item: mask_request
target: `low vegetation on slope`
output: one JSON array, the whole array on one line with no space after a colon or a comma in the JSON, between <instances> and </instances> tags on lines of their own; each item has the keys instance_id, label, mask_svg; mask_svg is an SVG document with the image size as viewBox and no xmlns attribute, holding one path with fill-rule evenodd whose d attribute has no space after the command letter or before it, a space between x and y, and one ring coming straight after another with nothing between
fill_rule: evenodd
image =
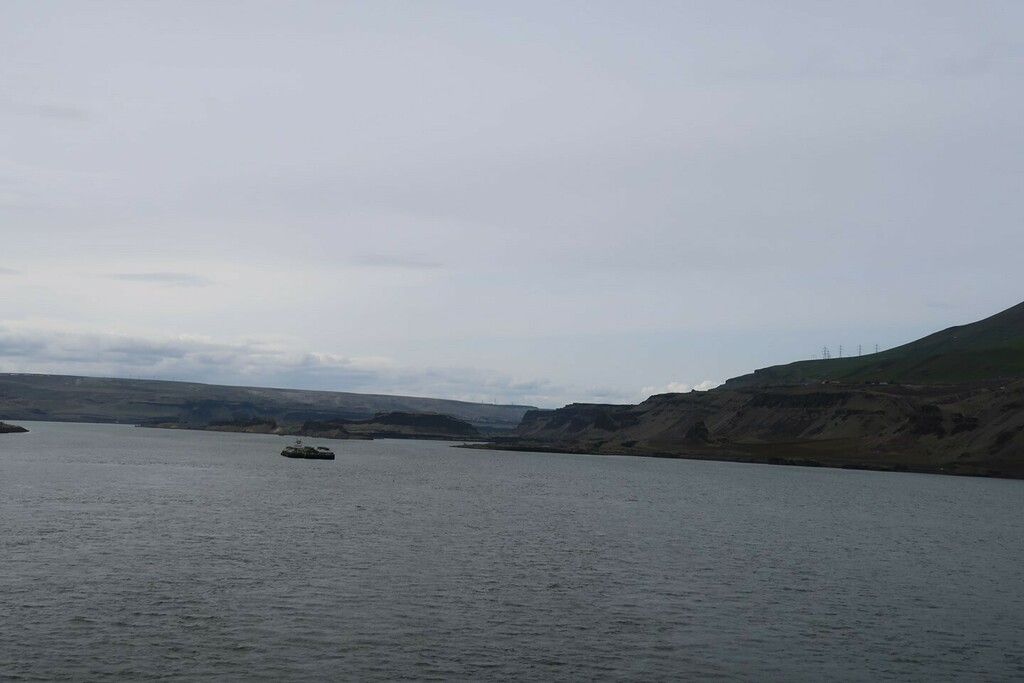
<instances>
[{"instance_id":1,"label":"low vegetation on slope","mask_svg":"<svg viewBox=\"0 0 1024 683\"><path fill-rule=\"evenodd\" d=\"M907 344L880 353L864 356L797 362L762 369L726 382L728 387L745 387L832 381L851 383L950 384L1003 380L1024 377L1024 302L998 314L972 324L952 327Z\"/></svg>"}]
</instances>

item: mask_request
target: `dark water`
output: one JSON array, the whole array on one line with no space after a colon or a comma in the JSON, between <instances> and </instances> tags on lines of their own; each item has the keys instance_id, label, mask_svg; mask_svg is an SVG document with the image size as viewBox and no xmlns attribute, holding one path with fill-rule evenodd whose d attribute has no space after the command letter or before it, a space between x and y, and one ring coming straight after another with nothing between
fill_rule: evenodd
<instances>
[{"instance_id":1,"label":"dark water","mask_svg":"<svg viewBox=\"0 0 1024 683\"><path fill-rule=\"evenodd\" d=\"M23 680L509 680L922 680L1011 680L1024 678L1024 482L649 459L465 451L429 442L335 442L336 462L293 461L276 455L286 440L275 437L36 423L29 434L0 436L0 679Z\"/></svg>"}]
</instances>

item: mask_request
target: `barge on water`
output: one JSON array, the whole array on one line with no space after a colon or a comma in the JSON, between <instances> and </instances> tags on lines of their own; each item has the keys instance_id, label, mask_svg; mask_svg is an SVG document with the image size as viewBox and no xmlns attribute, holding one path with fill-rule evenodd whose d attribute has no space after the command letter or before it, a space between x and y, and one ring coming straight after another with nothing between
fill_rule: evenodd
<instances>
[{"instance_id":1,"label":"barge on water","mask_svg":"<svg viewBox=\"0 0 1024 683\"><path fill-rule=\"evenodd\" d=\"M282 450L281 455L285 457L302 459L331 460L335 460L335 454L328 448L321 446L304 446L301 441L297 439L294 445L287 446Z\"/></svg>"}]
</instances>

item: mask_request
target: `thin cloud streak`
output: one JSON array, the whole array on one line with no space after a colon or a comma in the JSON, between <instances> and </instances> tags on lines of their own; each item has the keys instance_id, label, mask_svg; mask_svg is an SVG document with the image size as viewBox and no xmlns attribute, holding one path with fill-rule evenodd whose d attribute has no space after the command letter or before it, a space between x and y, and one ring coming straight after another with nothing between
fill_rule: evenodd
<instances>
[{"instance_id":1,"label":"thin cloud streak","mask_svg":"<svg viewBox=\"0 0 1024 683\"><path fill-rule=\"evenodd\" d=\"M247 386L265 386L443 398L488 403L509 403L554 407L586 398L625 402L636 400L636 396L624 396L611 391L594 390L593 394L543 380L523 380L466 367L409 367L384 357L347 357L334 354L299 352L275 342L259 341L229 342L183 336L175 338L154 338L95 332L59 332L26 324L0 323L0 372L22 372L72 375L137 377Z\"/></svg>"},{"instance_id":2,"label":"thin cloud streak","mask_svg":"<svg viewBox=\"0 0 1024 683\"><path fill-rule=\"evenodd\" d=\"M442 268L444 264L439 261L424 258L408 257L378 253L372 253L352 256L348 262L356 266L367 267L410 269L416 270L425 269L429 270Z\"/></svg>"},{"instance_id":3,"label":"thin cloud streak","mask_svg":"<svg viewBox=\"0 0 1024 683\"><path fill-rule=\"evenodd\" d=\"M189 273L167 272L150 272L148 273L117 273L104 276L110 279L131 282L151 283L171 287L208 287L214 282L205 276Z\"/></svg>"},{"instance_id":4,"label":"thin cloud streak","mask_svg":"<svg viewBox=\"0 0 1024 683\"><path fill-rule=\"evenodd\" d=\"M91 118L92 114L87 108L75 104L52 102L26 102L6 100L0 100L0 110L6 110L17 115L75 123L87 121Z\"/></svg>"}]
</instances>

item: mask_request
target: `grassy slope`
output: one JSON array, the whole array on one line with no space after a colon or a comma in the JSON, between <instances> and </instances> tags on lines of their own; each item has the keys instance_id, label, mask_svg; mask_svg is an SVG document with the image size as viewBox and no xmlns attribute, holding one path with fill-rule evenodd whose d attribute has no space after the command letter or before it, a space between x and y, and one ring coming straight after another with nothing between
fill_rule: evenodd
<instances>
[{"instance_id":1,"label":"grassy slope","mask_svg":"<svg viewBox=\"0 0 1024 683\"><path fill-rule=\"evenodd\" d=\"M888 382L892 383L955 384L1008 379L1024 376L1024 302L995 315L971 324L952 327L907 344L876 354L858 357L812 361L803 361L761 369L752 374L732 379L726 384L731 387L791 384L820 381L837 381L847 383Z\"/></svg>"}]
</instances>

